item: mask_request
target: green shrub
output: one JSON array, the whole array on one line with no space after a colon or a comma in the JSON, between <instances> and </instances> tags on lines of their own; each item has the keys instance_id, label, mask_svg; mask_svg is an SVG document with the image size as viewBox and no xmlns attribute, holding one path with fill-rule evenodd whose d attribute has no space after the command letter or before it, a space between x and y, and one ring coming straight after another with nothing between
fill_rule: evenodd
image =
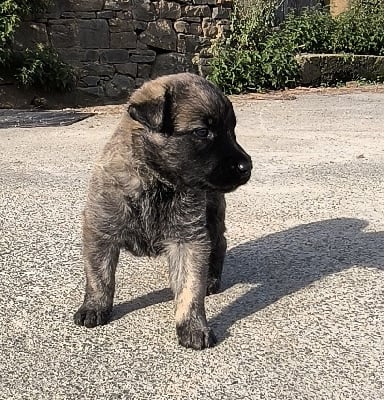
<instances>
[{"instance_id":1,"label":"green shrub","mask_svg":"<svg viewBox=\"0 0 384 400\"><path fill-rule=\"evenodd\" d=\"M379 12L375 12L374 9L367 10L364 8L362 9L352 8L350 12L343 13L337 18L335 28L332 37L334 52L342 52L358 54L384 55L384 8Z\"/></svg>"},{"instance_id":2,"label":"green shrub","mask_svg":"<svg viewBox=\"0 0 384 400\"><path fill-rule=\"evenodd\" d=\"M45 11L51 2L51 0L4 0L0 2L0 75L6 76L15 80L23 86L33 86L49 90L67 91L74 87L75 79L75 74L73 69L68 65L61 61L57 52L50 48L39 44L36 48L26 49L22 52L14 51L12 47L13 36L15 31L24 17L33 15Z\"/></svg>"},{"instance_id":3,"label":"green shrub","mask_svg":"<svg viewBox=\"0 0 384 400\"><path fill-rule=\"evenodd\" d=\"M351 3L351 7L353 10L357 10L372 13L370 12L378 13L382 12L384 7L384 0L352 0Z\"/></svg>"},{"instance_id":4,"label":"green shrub","mask_svg":"<svg viewBox=\"0 0 384 400\"><path fill-rule=\"evenodd\" d=\"M26 87L32 86L41 88L47 91L69 91L75 86L76 80L74 70L67 64L61 61L57 52L51 48L39 44L34 50L27 49L23 54L21 52L14 54L11 60L11 64L14 69L14 77L18 83Z\"/></svg>"},{"instance_id":5,"label":"green shrub","mask_svg":"<svg viewBox=\"0 0 384 400\"><path fill-rule=\"evenodd\" d=\"M294 52L290 41L282 40L277 32L272 32L274 8L267 8L262 12L253 8L247 9L235 5L232 16L230 33L225 39L216 43L212 49L213 56L212 65L212 72L208 78L220 87L227 93L239 93L251 90L260 90L264 88L276 89L282 87L293 85L297 76L298 68L294 60Z\"/></svg>"},{"instance_id":6,"label":"green shrub","mask_svg":"<svg viewBox=\"0 0 384 400\"><path fill-rule=\"evenodd\" d=\"M12 39L15 31L19 25L22 18L31 15L33 15L46 10L50 3L50 0L4 0L0 2L0 65L5 63L8 60L11 50Z\"/></svg>"},{"instance_id":7,"label":"green shrub","mask_svg":"<svg viewBox=\"0 0 384 400\"><path fill-rule=\"evenodd\" d=\"M288 40L292 41L297 53L298 52L310 52L317 53L328 52L333 48L332 40L332 36L336 26L336 22L327 11L320 9L310 10L312 9L306 9L298 16L292 13L289 15L281 26L282 34Z\"/></svg>"},{"instance_id":8,"label":"green shrub","mask_svg":"<svg viewBox=\"0 0 384 400\"><path fill-rule=\"evenodd\" d=\"M334 19L330 15L327 9L306 9L299 15L291 13L279 27L273 26L274 7L266 8L266 12L257 12L250 8L248 10L236 5L232 15L230 34L226 38L215 43L212 49L213 56L212 65L212 71L208 78L218 85L227 93L239 93L251 90L276 89L294 86L298 76L298 66L294 55L300 53L338 53L384 55L384 0L355 0L351 10Z\"/></svg>"}]
</instances>

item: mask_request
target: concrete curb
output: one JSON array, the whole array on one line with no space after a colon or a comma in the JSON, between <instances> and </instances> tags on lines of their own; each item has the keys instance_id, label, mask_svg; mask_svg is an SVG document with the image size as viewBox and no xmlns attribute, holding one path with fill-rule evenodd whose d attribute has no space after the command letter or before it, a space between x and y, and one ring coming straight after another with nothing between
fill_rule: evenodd
<instances>
[{"instance_id":1,"label":"concrete curb","mask_svg":"<svg viewBox=\"0 0 384 400\"><path fill-rule=\"evenodd\" d=\"M296 58L300 67L300 82L302 85L317 86L322 83L330 84L334 84L341 81L347 81L365 79L375 81L384 79L384 56L363 55L343 54L300 54Z\"/></svg>"}]
</instances>

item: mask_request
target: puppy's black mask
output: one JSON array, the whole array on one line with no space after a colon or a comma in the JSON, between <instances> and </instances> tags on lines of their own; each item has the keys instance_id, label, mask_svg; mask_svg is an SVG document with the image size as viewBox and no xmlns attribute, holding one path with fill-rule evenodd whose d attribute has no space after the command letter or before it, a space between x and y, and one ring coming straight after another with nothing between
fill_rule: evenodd
<instances>
[{"instance_id":1,"label":"puppy's black mask","mask_svg":"<svg viewBox=\"0 0 384 400\"><path fill-rule=\"evenodd\" d=\"M223 94L219 89L203 78L196 75L186 73L174 75L174 79L165 79L156 85L146 84L133 95L129 104L128 111L131 118L142 124L144 128L135 138L147 165L166 181L171 183L179 188L186 187L197 189L212 190L223 192L230 192L248 181L251 175L252 165L250 157L236 141L235 132L236 119L231 102Z\"/></svg>"}]
</instances>

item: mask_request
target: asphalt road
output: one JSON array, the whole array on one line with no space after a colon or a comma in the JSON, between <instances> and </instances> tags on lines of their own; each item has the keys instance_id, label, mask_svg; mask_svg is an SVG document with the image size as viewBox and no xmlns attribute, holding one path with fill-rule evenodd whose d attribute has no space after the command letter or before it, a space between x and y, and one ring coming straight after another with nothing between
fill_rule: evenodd
<instances>
[{"instance_id":1,"label":"asphalt road","mask_svg":"<svg viewBox=\"0 0 384 400\"><path fill-rule=\"evenodd\" d=\"M67 127L0 130L0 399L248 399L279 400L344 399L379 400L384 396L384 93L327 94L306 94L290 100L268 99L254 101L236 100L239 142L253 155L254 173L249 184L228 196L228 229L229 249L225 266L223 292L206 299L208 319L219 339L217 347L200 352L184 349L177 344L173 319L173 304L167 281L166 265L157 260L135 259L125 254L121 256L113 321L106 326L89 330L73 325L72 315L82 301L84 283L81 260L80 219L90 165L118 122L118 114L101 114Z\"/></svg>"}]
</instances>

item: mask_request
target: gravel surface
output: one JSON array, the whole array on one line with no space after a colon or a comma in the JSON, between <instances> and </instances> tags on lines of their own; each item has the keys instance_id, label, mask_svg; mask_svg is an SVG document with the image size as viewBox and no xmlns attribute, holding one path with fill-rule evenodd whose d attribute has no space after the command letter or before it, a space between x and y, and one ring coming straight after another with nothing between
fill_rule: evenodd
<instances>
[{"instance_id":1,"label":"gravel surface","mask_svg":"<svg viewBox=\"0 0 384 400\"><path fill-rule=\"evenodd\" d=\"M280 99L235 98L239 141L253 157L254 173L250 183L228 196L228 234L229 248L225 267L223 292L206 300L208 318L219 339L218 347L198 352L182 348L177 343L173 319L173 301L168 287L166 265L159 260L135 259L125 254L121 257L113 319L108 325L90 330L73 325L72 315L81 303L84 283L81 257L80 218L90 166L119 120L118 113L102 113L68 127L0 130L0 399L236 399L291 400L331 399L376 400L384 397L384 93L334 93L311 93Z\"/></svg>"}]
</instances>

